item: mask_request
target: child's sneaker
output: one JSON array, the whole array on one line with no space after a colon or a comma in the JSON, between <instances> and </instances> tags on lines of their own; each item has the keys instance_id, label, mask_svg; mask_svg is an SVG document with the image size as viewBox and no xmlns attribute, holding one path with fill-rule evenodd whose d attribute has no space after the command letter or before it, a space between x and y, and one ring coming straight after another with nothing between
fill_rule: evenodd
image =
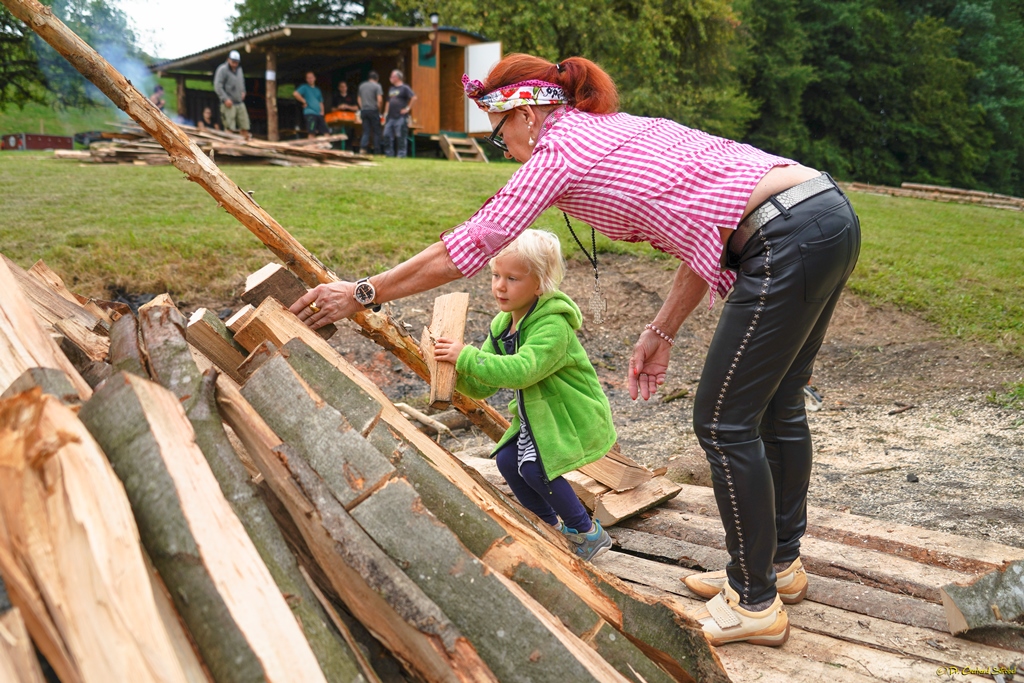
<instances>
[{"instance_id":1,"label":"child's sneaker","mask_svg":"<svg viewBox=\"0 0 1024 683\"><path fill-rule=\"evenodd\" d=\"M783 571L777 573L777 579L776 588L780 598L784 604L796 604L803 600L807 593L808 583L806 574L799 557ZM713 597L721 591L726 582L726 574L724 570L684 576L682 580L689 589L700 597L707 598Z\"/></svg>"},{"instance_id":2,"label":"child's sneaker","mask_svg":"<svg viewBox=\"0 0 1024 683\"><path fill-rule=\"evenodd\" d=\"M574 551L577 556L586 561L592 560L612 548L613 543L609 534L603 529L598 520L594 518L591 532L581 533L572 528L563 525L562 532L574 546Z\"/></svg>"}]
</instances>

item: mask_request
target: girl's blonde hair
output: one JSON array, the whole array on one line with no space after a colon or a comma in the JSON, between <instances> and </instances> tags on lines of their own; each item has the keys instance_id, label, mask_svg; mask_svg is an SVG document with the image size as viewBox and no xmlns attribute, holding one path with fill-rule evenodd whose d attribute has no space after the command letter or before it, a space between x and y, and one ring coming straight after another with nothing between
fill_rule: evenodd
<instances>
[{"instance_id":1,"label":"girl's blonde hair","mask_svg":"<svg viewBox=\"0 0 1024 683\"><path fill-rule=\"evenodd\" d=\"M493 258L515 256L526 265L530 273L538 276L542 293L546 294L557 290L565 275L566 264L562 254L559 238L551 232L533 229L527 229Z\"/></svg>"}]
</instances>

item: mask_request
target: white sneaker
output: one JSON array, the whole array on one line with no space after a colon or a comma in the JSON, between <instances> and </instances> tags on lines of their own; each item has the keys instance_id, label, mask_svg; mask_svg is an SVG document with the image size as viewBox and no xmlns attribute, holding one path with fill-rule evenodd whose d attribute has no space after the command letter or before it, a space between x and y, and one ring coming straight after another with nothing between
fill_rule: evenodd
<instances>
[{"instance_id":1,"label":"white sneaker","mask_svg":"<svg viewBox=\"0 0 1024 683\"><path fill-rule=\"evenodd\" d=\"M701 624L705 636L711 645L716 646L738 642L748 642L752 644L776 647L783 645L789 638L789 622L779 597L765 610L753 612L740 607L738 594L726 583L722 590L703 607L696 610L689 615Z\"/></svg>"},{"instance_id":2,"label":"white sneaker","mask_svg":"<svg viewBox=\"0 0 1024 683\"><path fill-rule=\"evenodd\" d=\"M801 602L807 594L808 582L806 574L799 557L784 571L777 573L776 589L781 599L784 604L795 604ZM727 583L727 578L725 570L690 575L681 579L690 591L706 599L711 598L720 592Z\"/></svg>"}]
</instances>

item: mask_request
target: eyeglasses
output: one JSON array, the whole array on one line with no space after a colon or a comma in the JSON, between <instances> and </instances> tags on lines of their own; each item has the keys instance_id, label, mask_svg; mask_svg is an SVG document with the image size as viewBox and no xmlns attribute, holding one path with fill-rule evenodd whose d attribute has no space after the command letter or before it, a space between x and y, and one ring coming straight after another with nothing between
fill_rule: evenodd
<instances>
[{"instance_id":1,"label":"eyeglasses","mask_svg":"<svg viewBox=\"0 0 1024 683\"><path fill-rule=\"evenodd\" d=\"M508 152L508 147L500 133L502 127L511 114L513 112L509 112L501 119L499 123L492 132L486 139L490 143L503 152Z\"/></svg>"}]
</instances>

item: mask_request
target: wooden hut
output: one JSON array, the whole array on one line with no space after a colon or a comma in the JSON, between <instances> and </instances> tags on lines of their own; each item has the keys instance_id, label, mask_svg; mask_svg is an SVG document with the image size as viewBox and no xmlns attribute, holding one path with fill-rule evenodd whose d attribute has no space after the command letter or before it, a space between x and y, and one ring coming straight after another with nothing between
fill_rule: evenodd
<instances>
[{"instance_id":1,"label":"wooden hut","mask_svg":"<svg viewBox=\"0 0 1024 683\"><path fill-rule=\"evenodd\" d=\"M312 70L329 106L340 81L347 81L352 93L371 71L377 71L386 96L389 73L395 68L402 70L418 98L412 113L411 129L415 134L435 135L443 131L461 134L485 133L491 130L486 116L469 105L462 92L461 79L463 72L480 79L501 56L501 43L488 42L480 35L452 27L405 27L284 25L253 33L189 56L154 64L150 70L177 81L178 116L196 122L207 105L216 112L220 103L212 90L212 75L232 49L241 52L247 87L246 103L254 135L276 140L302 128L301 106L292 97L278 97L285 86L302 84L306 72Z\"/></svg>"}]
</instances>

